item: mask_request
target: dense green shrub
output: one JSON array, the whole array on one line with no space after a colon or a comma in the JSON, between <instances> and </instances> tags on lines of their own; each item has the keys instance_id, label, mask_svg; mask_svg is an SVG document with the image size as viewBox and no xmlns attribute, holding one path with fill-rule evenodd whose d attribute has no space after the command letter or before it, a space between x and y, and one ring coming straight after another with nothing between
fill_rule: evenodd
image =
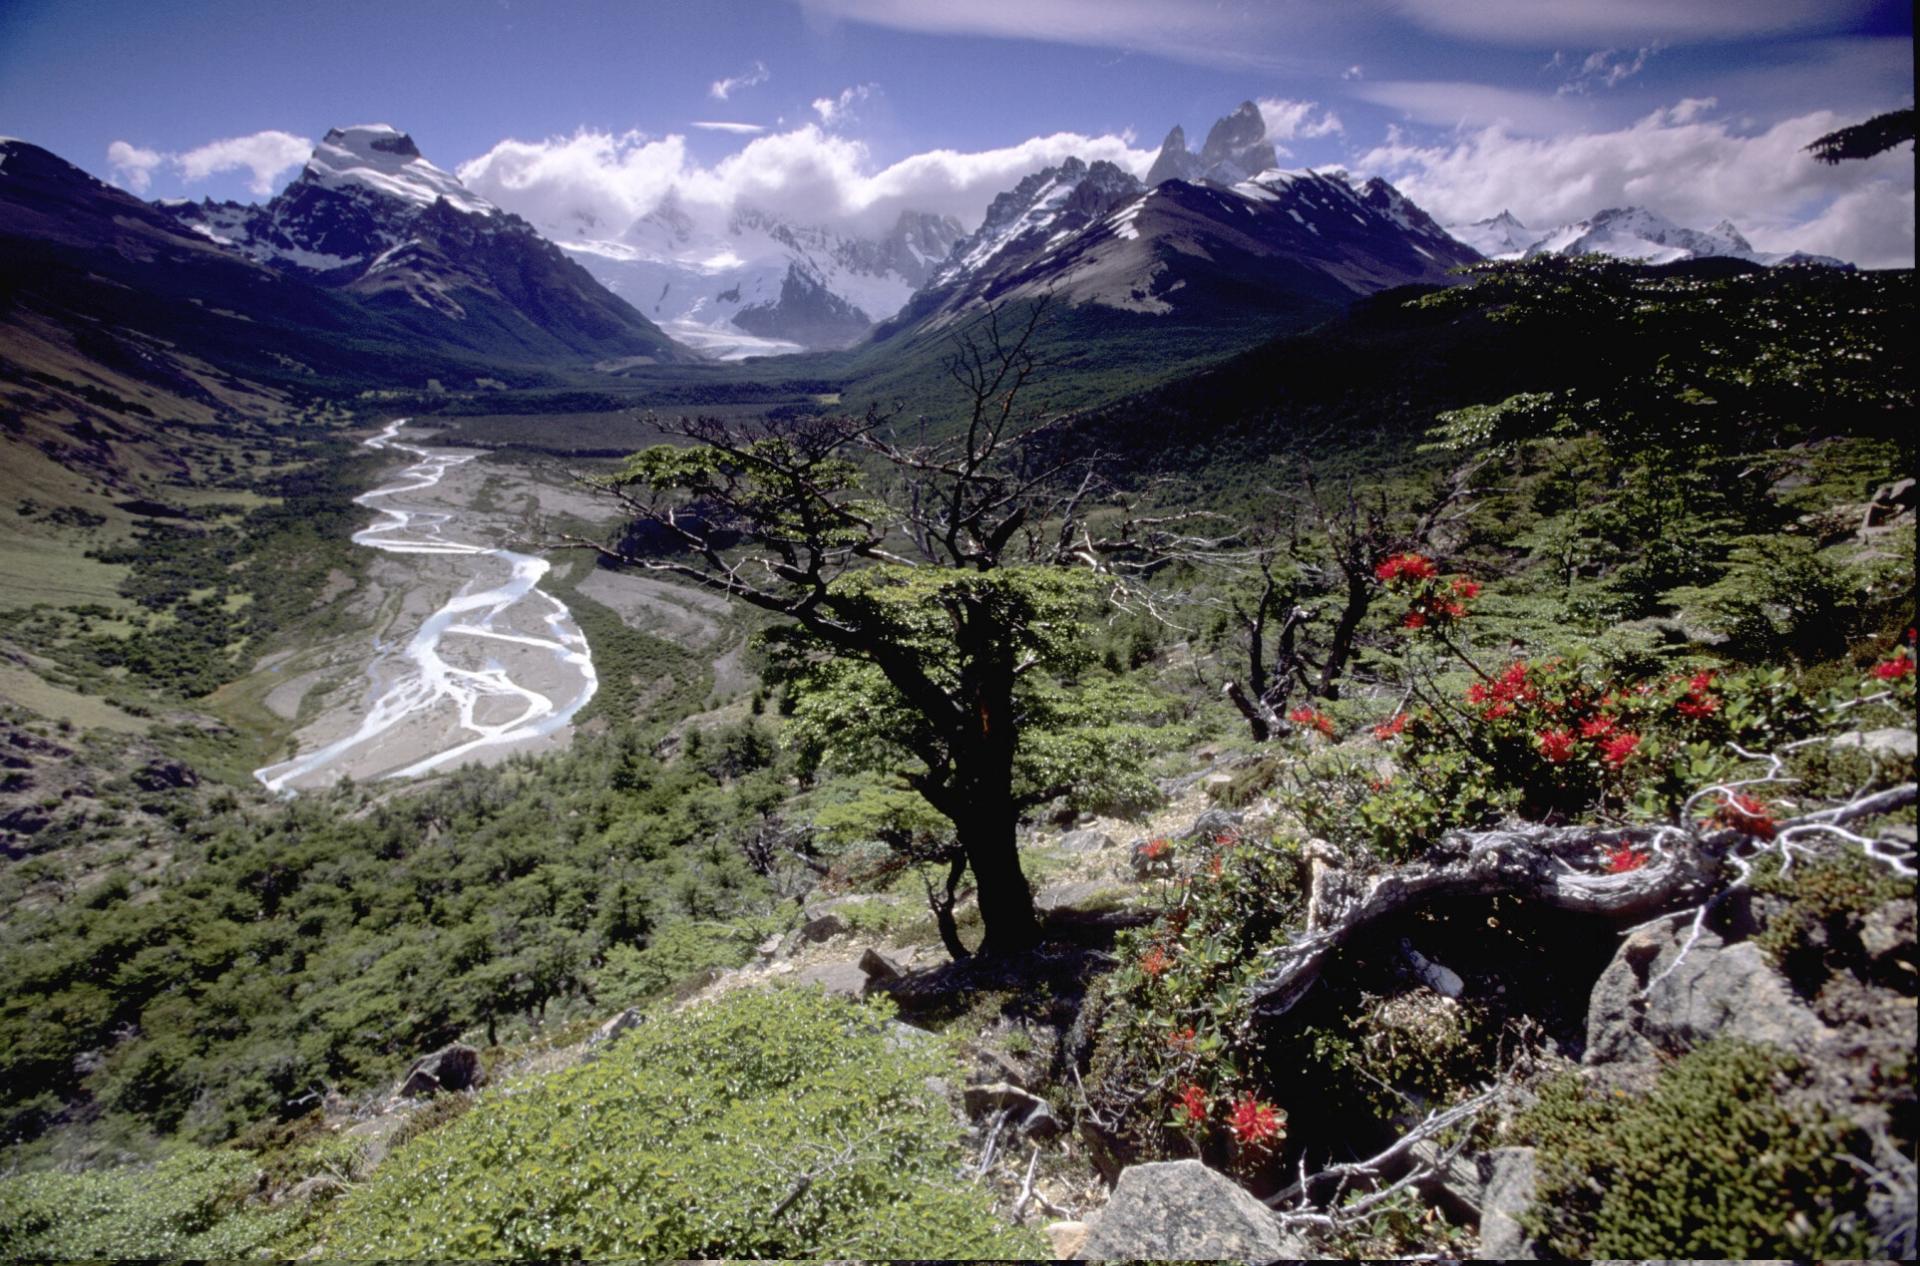
<instances>
[{"instance_id":1,"label":"dense green shrub","mask_svg":"<svg viewBox=\"0 0 1920 1266\"><path fill-rule=\"evenodd\" d=\"M303 1214L296 1208L270 1210L242 1205L260 1175L253 1159L237 1151L188 1148L153 1166L131 1166L74 1173L44 1172L0 1178L0 1256L68 1258L222 1258L255 1255L287 1232Z\"/></svg>"},{"instance_id":2,"label":"dense green shrub","mask_svg":"<svg viewBox=\"0 0 1920 1266\"><path fill-rule=\"evenodd\" d=\"M1649 1094L1628 1100L1595 1093L1573 1075L1552 1083L1517 1125L1540 1149L1541 1180L1527 1224L1555 1254L1577 1258L1800 1257L1867 1257L1873 1249L1864 1204L1867 1189L1844 1155L1861 1142L1853 1128L1792 1097L1805 1079L1797 1060L1773 1048L1720 1040L1697 1049L1666 1068Z\"/></svg>"},{"instance_id":3,"label":"dense green shrub","mask_svg":"<svg viewBox=\"0 0 1920 1266\"><path fill-rule=\"evenodd\" d=\"M654 1258L763 1257L963 1258L1036 1256L1041 1247L1031 1234L996 1222L982 1193L956 1179L958 1125L926 1079L957 1073L951 1056L935 1040L902 1039L881 1004L858 1005L806 990L740 991L691 1011L655 1017L594 1062L483 1100L460 1120L404 1148L334 1209L317 1246L327 1256L434 1257L597 1257L640 1253Z\"/></svg>"}]
</instances>

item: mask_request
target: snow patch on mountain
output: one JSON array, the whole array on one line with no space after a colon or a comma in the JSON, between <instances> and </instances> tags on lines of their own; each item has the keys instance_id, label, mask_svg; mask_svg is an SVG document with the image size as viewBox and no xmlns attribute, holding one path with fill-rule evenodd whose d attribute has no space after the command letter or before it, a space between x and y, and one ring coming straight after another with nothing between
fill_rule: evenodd
<instances>
[{"instance_id":1,"label":"snow patch on mountain","mask_svg":"<svg viewBox=\"0 0 1920 1266\"><path fill-rule=\"evenodd\" d=\"M1608 208L1589 218L1546 230L1529 229L1508 211L1486 220L1448 226L1450 234L1493 260L1512 260L1550 254L1567 256L1598 255L1649 264L1665 264L1701 258L1732 258L1769 266L1787 263L1813 263L1845 268L1849 266L1831 257L1757 251L1729 218L1704 231L1681 227L1657 212L1644 207Z\"/></svg>"}]
</instances>

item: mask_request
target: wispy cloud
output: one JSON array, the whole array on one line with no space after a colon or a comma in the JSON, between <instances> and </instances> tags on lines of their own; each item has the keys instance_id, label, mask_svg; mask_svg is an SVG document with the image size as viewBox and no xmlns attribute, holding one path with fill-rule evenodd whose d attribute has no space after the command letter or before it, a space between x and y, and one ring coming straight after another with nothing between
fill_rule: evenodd
<instances>
[{"instance_id":1,"label":"wispy cloud","mask_svg":"<svg viewBox=\"0 0 1920 1266\"><path fill-rule=\"evenodd\" d=\"M750 69L741 74L712 81L708 93L714 100L728 101L734 92L743 88L753 87L768 81L770 73L764 62L756 60Z\"/></svg>"},{"instance_id":2,"label":"wispy cloud","mask_svg":"<svg viewBox=\"0 0 1920 1266\"><path fill-rule=\"evenodd\" d=\"M184 152L164 152L117 140L108 146L108 163L116 180L134 193L144 193L150 186L154 172L164 166L175 170L184 182L194 184L229 171L248 171L248 190L258 196L272 195L282 174L305 163L315 146L312 140L274 129L248 135L217 140Z\"/></svg>"},{"instance_id":3,"label":"wispy cloud","mask_svg":"<svg viewBox=\"0 0 1920 1266\"><path fill-rule=\"evenodd\" d=\"M742 135L757 135L767 130L763 125L731 121L713 121L703 120L690 122L690 126L696 129Z\"/></svg>"},{"instance_id":4,"label":"wispy cloud","mask_svg":"<svg viewBox=\"0 0 1920 1266\"><path fill-rule=\"evenodd\" d=\"M1585 118L1572 103L1553 96L1477 83L1449 81L1363 81L1352 88L1353 95L1367 101L1401 111L1411 122L1444 127L1471 127L1501 124L1513 131L1534 135L1575 130Z\"/></svg>"},{"instance_id":5,"label":"wispy cloud","mask_svg":"<svg viewBox=\"0 0 1920 1266\"><path fill-rule=\"evenodd\" d=\"M1738 39L1798 30L1843 28L1856 22L1873 8L1872 0L1635 0L1419 0L1392 0L1393 7L1417 24L1450 36L1511 45L1552 47L1556 43L1629 45L1665 41Z\"/></svg>"},{"instance_id":6,"label":"wispy cloud","mask_svg":"<svg viewBox=\"0 0 1920 1266\"><path fill-rule=\"evenodd\" d=\"M1563 73L1563 81L1555 93L1561 96L1585 94L1597 88L1610 89L1641 72L1652 58L1662 50L1663 45L1657 41L1630 54L1614 49L1599 50L1578 61L1558 51L1544 69Z\"/></svg>"},{"instance_id":7,"label":"wispy cloud","mask_svg":"<svg viewBox=\"0 0 1920 1266\"><path fill-rule=\"evenodd\" d=\"M835 96L817 98L810 104L824 125L831 127L846 120L856 106L867 99L875 92L877 85L869 83L847 87Z\"/></svg>"}]
</instances>

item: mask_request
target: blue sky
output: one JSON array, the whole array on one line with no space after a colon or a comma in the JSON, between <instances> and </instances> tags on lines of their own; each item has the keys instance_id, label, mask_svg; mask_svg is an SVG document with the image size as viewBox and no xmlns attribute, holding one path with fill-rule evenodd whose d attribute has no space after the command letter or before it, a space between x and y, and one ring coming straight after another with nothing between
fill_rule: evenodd
<instances>
[{"instance_id":1,"label":"blue sky","mask_svg":"<svg viewBox=\"0 0 1920 1266\"><path fill-rule=\"evenodd\" d=\"M431 160L544 227L591 221L615 233L670 192L716 215L745 203L860 232L911 206L972 218L1018 175L1073 151L1143 167L1171 124L1183 124L1196 148L1210 123L1245 98L1260 101L1287 165L1338 164L1387 176L1447 222L1511 209L1530 223L1564 221L1632 200L1699 227L1729 216L1761 246L1825 249L1870 263L1912 262L1913 182L1910 152L1837 170L1799 161L1797 148L1820 131L1913 101L1912 8L1879 0L1377 0L1339 5L1312 0L963 0L706 0L702 3L512 0L177 4L8 0L0 9L0 133L26 138L144 195L255 199L297 175L304 147L331 125L383 121L410 131Z\"/></svg>"}]
</instances>

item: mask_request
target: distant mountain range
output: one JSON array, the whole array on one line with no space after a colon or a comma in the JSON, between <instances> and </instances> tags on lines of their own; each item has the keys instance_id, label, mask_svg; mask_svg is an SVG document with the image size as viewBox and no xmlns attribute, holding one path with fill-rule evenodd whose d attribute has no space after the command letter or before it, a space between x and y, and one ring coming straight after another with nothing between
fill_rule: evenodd
<instances>
[{"instance_id":1,"label":"distant mountain range","mask_svg":"<svg viewBox=\"0 0 1920 1266\"><path fill-rule=\"evenodd\" d=\"M1198 357L1327 317L1361 296L1407 284L1446 285L1452 270L1485 258L1597 253L1656 263L1720 255L1761 263L1840 261L1757 252L1730 222L1695 232L1643 208L1612 209L1571 225L1532 230L1510 214L1445 228L1390 184L1332 169L1282 171L1259 108L1249 101L1214 124L1197 153L1177 126L1166 137L1144 181L1112 163L1071 159L1030 175L996 197L972 231L951 218L908 210L876 238L798 225L771 211L737 208L722 226L703 222L671 195L633 225L535 225L481 197L423 156L408 135L382 124L330 130L297 178L265 204L144 202L23 141L0 141L0 253L8 299L169 339L181 331L253 372L422 382L430 374L476 379L500 368L573 365L615 372L649 364L859 346L866 364L903 344L934 339L989 305L1046 299L1069 320L1058 337L1118 338L1144 355L1151 341L1178 329Z\"/></svg>"},{"instance_id":2,"label":"distant mountain range","mask_svg":"<svg viewBox=\"0 0 1920 1266\"><path fill-rule=\"evenodd\" d=\"M1845 268L1852 267L1836 258L1800 253L1758 252L1729 220L1724 219L1709 230L1701 231L1681 227L1656 212L1640 207L1605 209L1591 218L1548 229L1530 229L1506 210L1489 219L1446 227L1448 232L1489 259L1506 260L1553 254L1566 256L1603 255L1650 264L1663 264L1710 257L1728 257L1768 266L1805 263Z\"/></svg>"}]
</instances>

